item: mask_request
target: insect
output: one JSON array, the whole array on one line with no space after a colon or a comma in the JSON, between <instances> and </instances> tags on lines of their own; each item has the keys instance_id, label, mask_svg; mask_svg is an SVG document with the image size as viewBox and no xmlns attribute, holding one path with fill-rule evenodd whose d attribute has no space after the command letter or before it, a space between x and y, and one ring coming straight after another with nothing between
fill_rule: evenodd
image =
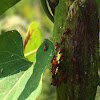
<instances>
[{"instance_id":1,"label":"insect","mask_svg":"<svg viewBox=\"0 0 100 100\"><path fill-rule=\"evenodd\" d=\"M75 57L72 57L72 59L75 63L77 61Z\"/></svg>"},{"instance_id":2,"label":"insect","mask_svg":"<svg viewBox=\"0 0 100 100\"><path fill-rule=\"evenodd\" d=\"M67 77L66 73L65 75L64 73L63 76L62 74L58 80L60 81L58 82L60 82L66 79Z\"/></svg>"},{"instance_id":3,"label":"insect","mask_svg":"<svg viewBox=\"0 0 100 100\"><path fill-rule=\"evenodd\" d=\"M61 68L59 71L62 76L64 73L64 72Z\"/></svg>"},{"instance_id":4,"label":"insect","mask_svg":"<svg viewBox=\"0 0 100 100\"><path fill-rule=\"evenodd\" d=\"M56 65L52 65L52 71L51 71L53 75L55 74L56 70Z\"/></svg>"},{"instance_id":5,"label":"insect","mask_svg":"<svg viewBox=\"0 0 100 100\"><path fill-rule=\"evenodd\" d=\"M52 83L50 83L54 86L56 86L56 80L55 75L56 74L52 75Z\"/></svg>"},{"instance_id":6,"label":"insect","mask_svg":"<svg viewBox=\"0 0 100 100\"><path fill-rule=\"evenodd\" d=\"M64 42L65 38L63 37L61 37L61 44Z\"/></svg>"},{"instance_id":7,"label":"insect","mask_svg":"<svg viewBox=\"0 0 100 100\"><path fill-rule=\"evenodd\" d=\"M63 76L63 79L66 79L67 77L67 75L65 73Z\"/></svg>"},{"instance_id":8,"label":"insect","mask_svg":"<svg viewBox=\"0 0 100 100\"><path fill-rule=\"evenodd\" d=\"M75 77L76 77L76 80L79 80L80 77L78 73L77 73Z\"/></svg>"},{"instance_id":9,"label":"insect","mask_svg":"<svg viewBox=\"0 0 100 100\"><path fill-rule=\"evenodd\" d=\"M59 82L63 81L63 76L60 76L58 80Z\"/></svg>"},{"instance_id":10,"label":"insect","mask_svg":"<svg viewBox=\"0 0 100 100\"><path fill-rule=\"evenodd\" d=\"M59 69L59 71L61 75L58 80L60 82L66 79L67 77L67 76L62 69Z\"/></svg>"},{"instance_id":11,"label":"insect","mask_svg":"<svg viewBox=\"0 0 100 100\"><path fill-rule=\"evenodd\" d=\"M48 50L47 49L47 44L45 43L44 47L44 51Z\"/></svg>"},{"instance_id":12,"label":"insect","mask_svg":"<svg viewBox=\"0 0 100 100\"><path fill-rule=\"evenodd\" d=\"M58 42L56 42L55 46L55 50L59 49L58 48Z\"/></svg>"},{"instance_id":13,"label":"insect","mask_svg":"<svg viewBox=\"0 0 100 100\"><path fill-rule=\"evenodd\" d=\"M56 64L56 56L54 54L52 64Z\"/></svg>"},{"instance_id":14,"label":"insect","mask_svg":"<svg viewBox=\"0 0 100 100\"><path fill-rule=\"evenodd\" d=\"M53 59L52 63L55 64L56 64L56 59L57 58Z\"/></svg>"},{"instance_id":15,"label":"insect","mask_svg":"<svg viewBox=\"0 0 100 100\"><path fill-rule=\"evenodd\" d=\"M63 53L64 49L64 47L61 48L59 53Z\"/></svg>"},{"instance_id":16,"label":"insect","mask_svg":"<svg viewBox=\"0 0 100 100\"><path fill-rule=\"evenodd\" d=\"M56 59L56 55L53 55L53 59Z\"/></svg>"},{"instance_id":17,"label":"insect","mask_svg":"<svg viewBox=\"0 0 100 100\"><path fill-rule=\"evenodd\" d=\"M64 57L64 55L62 54L59 60L60 61L62 61Z\"/></svg>"},{"instance_id":18,"label":"insect","mask_svg":"<svg viewBox=\"0 0 100 100\"><path fill-rule=\"evenodd\" d=\"M64 32L64 34L66 34L70 32L70 29L68 27Z\"/></svg>"}]
</instances>

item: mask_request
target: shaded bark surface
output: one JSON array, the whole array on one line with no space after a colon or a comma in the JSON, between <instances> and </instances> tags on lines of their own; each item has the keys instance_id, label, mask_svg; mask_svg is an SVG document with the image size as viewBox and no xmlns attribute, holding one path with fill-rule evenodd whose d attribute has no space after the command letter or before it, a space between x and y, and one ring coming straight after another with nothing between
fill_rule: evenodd
<instances>
[{"instance_id":1,"label":"shaded bark surface","mask_svg":"<svg viewBox=\"0 0 100 100\"><path fill-rule=\"evenodd\" d=\"M64 6L66 5L66 8L69 10L63 11L68 13L69 12L69 17L67 14L66 18L67 17L66 19L61 18L61 22L56 30L54 28L54 37L59 37L54 40L55 42L58 41L59 41L63 33L62 30L64 31L64 29L61 30L61 31L59 31L61 26L61 24L63 28L64 24L66 28L69 27L70 29L70 33L65 36L65 41L63 45L65 47L65 51L63 52L64 56L64 58L59 67L62 69L63 69L67 76L67 79L61 82L57 82L57 100L94 100L96 94L98 82L98 59L99 41L99 29L98 12L97 7L96 0L86 0L84 3L80 4L80 0L77 0L78 8L77 10L74 10L75 9L73 5L72 11L74 14L74 11L76 11L76 15L70 15L69 9L70 11L70 6L76 1L70 1L72 2L68 5L67 0L62 0L66 3ZM55 18L55 27L57 23L59 20ZM57 74L57 80L60 76L59 75L59 70ZM55 15L58 14L58 10L55 14ZM74 57L76 60L75 62L73 59ZM60 32L58 33L57 33L58 31ZM78 76L78 80L77 78Z\"/></svg>"}]
</instances>

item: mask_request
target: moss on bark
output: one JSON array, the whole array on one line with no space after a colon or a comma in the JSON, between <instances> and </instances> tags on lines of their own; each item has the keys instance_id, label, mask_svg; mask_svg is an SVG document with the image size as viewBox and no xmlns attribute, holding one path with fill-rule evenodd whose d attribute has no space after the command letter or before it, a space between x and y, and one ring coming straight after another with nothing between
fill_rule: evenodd
<instances>
[{"instance_id":1,"label":"moss on bark","mask_svg":"<svg viewBox=\"0 0 100 100\"><path fill-rule=\"evenodd\" d=\"M57 88L56 86L57 92L57 100L94 100L95 98L98 82L98 59L99 39L99 29L98 12L97 7L96 0L60 0L55 12L54 19L55 17L54 30L53 34L54 36L54 45L57 41L59 44L59 49L64 46L65 49L63 53L64 55L63 61L61 61L59 67L64 71L67 76L67 78L61 82L58 81L59 77L60 77L59 70L58 71L56 76L57 82ZM70 32L69 33L65 35L63 34L66 28L70 28ZM61 37L64 37L65 39L64 43L62 45L61 42ZM56 55L58 51L60 50L56 51L55 52ZM74 58L75 60L72 59ZM78 80L77 78L78 76Z\"/></svg>"}]
</instances>

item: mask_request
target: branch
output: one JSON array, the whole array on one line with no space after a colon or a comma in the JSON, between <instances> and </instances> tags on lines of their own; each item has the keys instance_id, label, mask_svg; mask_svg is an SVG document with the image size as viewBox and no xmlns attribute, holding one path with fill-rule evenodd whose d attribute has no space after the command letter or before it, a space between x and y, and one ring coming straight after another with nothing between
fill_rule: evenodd
<instances>
[{"instance_id":1,"label":"branch","mask_svg":"<svg viewBox=\"0 0 100 100\"><path fill-rule=\"evenodd\" d=\"M25 55L25 57L34 53L38 50L36 49L33 50L27 53L25 53L24 57Z\"/></svg>"}]
</instances>

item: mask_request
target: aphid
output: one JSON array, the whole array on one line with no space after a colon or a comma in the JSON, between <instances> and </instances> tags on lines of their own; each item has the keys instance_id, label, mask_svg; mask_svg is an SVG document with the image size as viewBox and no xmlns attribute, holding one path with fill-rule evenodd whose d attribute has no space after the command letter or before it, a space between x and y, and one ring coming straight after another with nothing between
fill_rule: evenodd
<instances>
[{"instance_id":1,"label":"aphid","mask_svg":"<svg viewBox=\"0 0 100 100\"><path fill-rule=\"evenodd\" d=\"M44 47L44 51L48 50L47 49L47 44L45 43Z\"/></svg>"},{"instance_id":2,"label":"aphid","mask_svg":"<svg viewBox=\"0 0 100 100\"><path fill-rule=\"evenodd\" d=\"M63 53L64 49L64 47L61 48L59 53Z\"/></svg>"},{"instance_id":3,"label":"aphid","mask_svg":"<svg viewBox=\"0 0 100 100\"><path fill-rule=\"evenodd\" d=\"M52 74L54 75L56 71L56 65L53 65L52 68Z\"/></svg>"},{"instance_id":4,"label":"aphid","mask_svg":"<svg viewBox=\"0 0 100 100\"><path fill-rule=\"evenodd\" d=\"M56 59L56 55L53 55L53 59Z\"/></svg>"},{"instance_id":5,"label":"aphid","mask_svg":"<svg viewBox=\"0 0 100 100\"><path fill-rule=\"evenodd\" d=\"M72 59L75 63L77 61L75 57L72 57Z\"/></svg>"},{"instance_id":6,"label":"aphid","mask_svg":"<svg viewBox=\"0 0 100 100\"><path fill-rule=\"evenodd\" d=\"M64 72L61 68L59 71L62 76L64 73Z\"/></svg>"},{"instance_id":7,"label":"aphid","mask_svg":"<svg viewBox=\"0 0 100 100\"><path fill-rule=\"evenodd\" d=\"M65 38L63 37L61 37L61 44L64 42Z\"/></svg>"},{"instance_id":8,"label":"aphid","mask_svg":"<svg viewBox=\"0 0 100 100\"><path fill-rule=\"evenodd\" d=\"M64 75L60 76L58 80L59 82L63 81L63 76Z\"/></svg>"},{"instance_id":9,"label":"aphid","mask_svg":"<svg viewBox=\"0 0 100 100\"><path fill-rule=\"evenodd\" d=\"M67 75L65 73L63 76L63 79L66 79L67 77Z\"/></svg>"},{"instance_id":10,"label":"aphid","mask_svg":"<svg viewBox=\"0 0 100 100\"><path fill-rule=\"evenodd\" d=\"M68 27L64 32L64 34L66 34L70 32L70 29Z\"/></svg>"},{"instance_id":11,"label":"aphid","mask_svg":"<svg viewBox=\"0 0 100 100\"><path fill-rule=\"evenodd\" d=\"M56 56L54 54L51 62L52 63L53 63L53 59L56 59Z\"/></svg>"},{"instance_id":12,"label":"aphid","mask_svg":"<svg viewBox=\"0 0 100 100\"><path fill-rule=\"evenodd\" d=\"M52 83L50 83L54 86L56 86L56 80L55 75L52 75Z\"/></svg>"},{"instance_id":13,"label":"aphid","mask_svg":"<svg viewBox=\"0 0 100 100\"><path fill-rule=\"evenodd\" d=\"M60 61L62 61L64 57L64 55L62 54L59 60Z\"/></svg>"},{"instance_id":14,"label":"aphid","mask_svg":"<svg viewBox=\"0 0 100 100\"><path fill-rule=\"evenodd\" d=\"M64 75L60 76L59 80L58 78L59 82L60 82L66 79L67 77L67 75L66 74L62 74Z\"/></svg>"},{"instance_id":15,"label":"aphid","mask_svg":"<svg viewBox=\"0 0 100 100\"><path fill-rule=\"evenodd\" d=\"M56 42L55 46L55 50L59 49L58 48L58 42Z\"/></svg>"},{"instance_id":16,"label":"aphid","mask_svg":"<svg viewBox=\"0 0 100 100\"><path fill-rule=\"evenodd\" d=\"M52 62L54 64L56 64L56 56L54 54Z\"/></svg>"},{"instance_id":17,"label":"aphid","mask_svg":"<svg viewBox=\"0 0 100 100\"><path fill-rule=\"evenodd\" d=\"M78 73L77 73L75 77L76 77L76 80L79 80L80 77Z\"/></svg>"},{"instance_id":18,"label":"aphid","mask_svg":"<svg viewBox=\"0 0 100 100\"><path fill-rule=\"evenodd\" d=\"M56 68L60 66L58 65L60 64L56 63Z\"/></svg>"},{"instance_id":19,"label":"aphid","mask_svg":"<svg viewBox=\"0 0 100 100\"><path fill-rule=\"evenodd\" d=\"M53 59L53 62L51 63L56 64L56 59Z\"/></svg>"}]
</instances>

